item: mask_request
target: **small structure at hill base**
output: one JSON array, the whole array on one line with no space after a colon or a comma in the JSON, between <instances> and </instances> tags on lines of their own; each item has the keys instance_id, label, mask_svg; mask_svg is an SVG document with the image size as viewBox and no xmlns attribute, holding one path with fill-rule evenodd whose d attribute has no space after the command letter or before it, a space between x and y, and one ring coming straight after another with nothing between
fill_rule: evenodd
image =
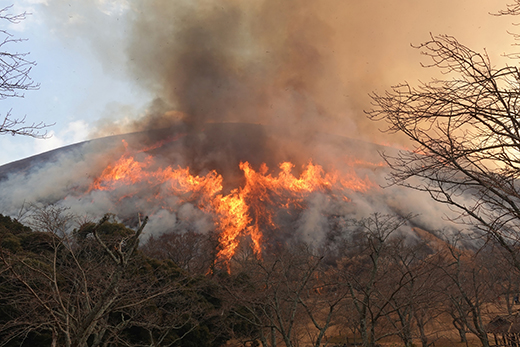
<instances>
[{"instance_id":1,"label":"small structure at hill base","mask_svg":"<svg viewBox=\"0 0 520 347\"><path fill-rule=\"evenodd\" d=\"M493 335L495 344L497 346L520 347L520 318L518 313L510 315L505 315L497 316L491 320L487 326L487 333Z\"/></svg>"}]
</instances>

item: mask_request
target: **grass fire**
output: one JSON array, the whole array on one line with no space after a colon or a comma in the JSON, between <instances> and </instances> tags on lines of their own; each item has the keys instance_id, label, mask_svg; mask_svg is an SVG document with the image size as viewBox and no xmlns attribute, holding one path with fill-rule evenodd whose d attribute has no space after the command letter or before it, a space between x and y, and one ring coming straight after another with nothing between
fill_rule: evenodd
<instances>
[{"instance_id":1,"label":"grass fire","mask_svg":"<svg viewBox=\"0 0 520 347\"><path fill-rule=\"evenodd\" d=\"M133 198L151 200L157 205L174 212L167 202L170 197L176 197L179 202L191 202L200 210L211 215L219 232L220 251L217 257L228 262L233 255L241 237L247 235L252 239L255 253L261 256L262 242L262 231L263 227L278 228L274 218L282 211L296 213L306 208L306 198L315 192L326 192L329 198L349 201L348 192L366 192L376 186L366 177L360 179L352 168L348 174L340 174L337 170L326 173L322 167L310 162L301 168L301 173L296 176L292 173L294 166L291 162L280 163L278 174L273 176L266 164L262 163L256 172L248 162L240 162L239 167L243 174L243 186L234 188L227 194L223 193L223 177L213 170L202 176L190 174L189 168L157 167L152 155L142 155L143 151L137 151L142 157L138 160L135 153L131 153L127 150L119 159L105 168L99 176L94 179L86 194L96 190L111 191L115 200L129 199Z\"/></svg>"}]
</instances>

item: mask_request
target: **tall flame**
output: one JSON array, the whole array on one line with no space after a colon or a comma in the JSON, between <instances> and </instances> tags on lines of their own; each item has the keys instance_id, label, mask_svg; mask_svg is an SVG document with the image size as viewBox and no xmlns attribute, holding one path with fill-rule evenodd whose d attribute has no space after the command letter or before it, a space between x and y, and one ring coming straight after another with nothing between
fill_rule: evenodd
<instances>
[{"instance_id":1,"label":"tall flame","mask_svg":"<svg viewBox=\"0 0 520 347\"><path fill-rule=\"evenodd\" d=\"M223 193L223 177L213 170L203 176L193 176L188 168L157 167L152 155L143 155L140 160L127 152L112 165L107 166L98 178L94 179L87 192L98 190L113 191L123 187L130 187L131 192L125 191L124 197L140 194L143 185L149 189L153 187L161 187L153 198L160 202L172 195L182 200L192 202L203 211L212 215L219 235L220 249L217 258L228 264L239 245L241 236L249 236L255 253L260 257L262 249L262 226L276 228L274 220L276 212L281 209L304 208L306 197L315 192L326 192L333 194L347 190L361 192L365 192L374 186L369 180L358 177L354 171L341 175L336 171L326 174L322 166L310 162L303 167L300 176L295 176L292 172L294 165L289 162L284 162L279 165L280 172L275 176L270 173L266 164L262 164L256 172L247 161L239 164L244 175L245 184L227 194ZM342 198L349 201L343 193Z\"/></svg>"}]
</instances>

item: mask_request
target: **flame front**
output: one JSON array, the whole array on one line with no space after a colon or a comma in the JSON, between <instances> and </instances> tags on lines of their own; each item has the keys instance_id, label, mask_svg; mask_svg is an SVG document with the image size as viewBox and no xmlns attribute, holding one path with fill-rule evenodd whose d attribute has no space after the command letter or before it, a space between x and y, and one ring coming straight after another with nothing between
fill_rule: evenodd
<instances>
[{"instance_id":1,"label":"flame front","mask_svg":"<svg viewBox=\"0 0 520 347\"><path fill-rule=\"evenodd\" d=\"M126 152L119 160L105 168L99 177L93 181L87 192L98 191L114 191L124 187L125 191L120 200L128 196L141 195L143 189L155 192L152 198L161 204L169 197L174 196L182 201L190 202L203 211L212 215L219 236L220 250L216 257L227 264L235 252L242 237L247 236L251 239L254 252L260 257L262 249L262 227L276 228L274 220L278 210L305 209L306 199L315 192L326 192L332 196L340 192L339 198L348 201L347 197L340 193L347 190L361 192L369 190L373 185L367 178L363 179L357 176L354 171L341 175L336 171L327 174L321 166L310 162L303 167L300 175L296 176L292 173L294 166L290 161L279 164L279 172L275 177L269 172L267 165L263 164L256 172L247 161L239 164L244 175L245 183L242 187L233 189L228 195L223 193L223 177L213 170L203 176L192 176L188 167L175 169L170 166L165 168L157 167L153 157L141 154L140 160Z\"/></svg>"}]
</instances>

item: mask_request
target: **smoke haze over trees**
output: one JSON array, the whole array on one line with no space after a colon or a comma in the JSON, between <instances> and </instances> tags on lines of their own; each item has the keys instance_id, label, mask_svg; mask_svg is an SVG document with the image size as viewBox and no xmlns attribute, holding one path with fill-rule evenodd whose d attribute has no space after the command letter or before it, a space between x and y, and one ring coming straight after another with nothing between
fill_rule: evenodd
<instances>
[{"instance_id":1,"label":"smoke haze over trees","mask_svg":"<svg viewBox=\"0 0 520 347\"><path fill-rule=\"evenodd\" d=\"M281 245L259 257L249 246L243 245L231 262L230 272L215 263L215 246L210 239L190 243L191 247L174 247L170 245L188 240L189 236L176 232L166 233L160 242L150 242L136 250L139 234L146 226L146 219L139 230L128 229L107 216L95 223L82 221L65 210L50 206L33 212L27 219L32 229L8 217L0 216L0 288L3 294L0 300L0 346L115 346L123 344L130 346L223 346L228 340L237 345L260 343L263 347L332 344L341 344L355 337L360 345L373 347L386 341L402 342L406 346L412 346L413 341L420 340L423 347L446 342L446 336L461 328L465 333L460 338L487 341L486 326L493 312L511 309L518 280L497 274L496 267L500 263L501 275L515 270L490 243L478 251L462 248L457 242L447 243L416 228L417 241L410 241L407 220L396 216L376 214L366 219L349 222L333 229L321 245L299 242ZM77 226L72 233L62 234L62 227L70 222Z\"/></svg>"}]
</instances>

